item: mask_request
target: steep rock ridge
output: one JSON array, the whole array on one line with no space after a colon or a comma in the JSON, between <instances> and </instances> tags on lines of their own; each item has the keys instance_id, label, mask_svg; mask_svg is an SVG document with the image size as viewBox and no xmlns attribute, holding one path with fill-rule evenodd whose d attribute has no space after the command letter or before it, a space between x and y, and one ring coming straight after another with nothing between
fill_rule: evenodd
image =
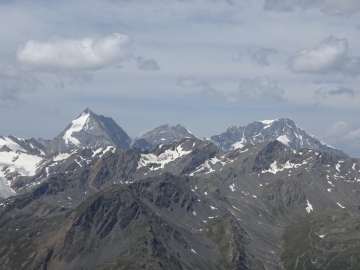
<instances>
[{"instance_id":1,"label":"steep rock ridge","mask_svg":"<svg viewBox=\"0 0 360 270\"><path fill-rule=\"evenodd\" d=\"M326 152L332 155L336 155L342 157L348 157L348 155L343 152L328 145L314 136L307 133L298 127L296 125L292 120L285 118L281 118L283 119L256 121L246 126L240 127L233 126L228 128L227 131L219 135L215 135L210 138L220 147L225 150L229 150L239 148L241 148L246 145L269 141L277 140L293 149L297 150L303 148L307 148Z\"/></svg>"},{"instance_id":2,"label":"steep rock ridge","mask_svg":"<svg viewBox=\"0 0 360 270\"><path fill-rule=\"evenodd\" d=\"M142 149L150 149L154 147L159 144L168 144L176 140L184 138L196 138L192 133L183 126L179 124L172 126L168 124L156 128L146 133L139 138L135 139L131 147L136 147Z\"/></svg>"},{"instance_id":3,"label":"steep rock ridge","mask_svg":"<svg viewBox=\"0 0 360 270\"><path fill-rule=\"evenodd\" d=\"M30 269L140 269L194 269L264 269L263 265L254 255L250 238L239 222L228 213L224 215L222 211L215 211L219 217L211 218L205 226L202 220L214 211L202 196L199 197L191 191L191 177L178 177L167 173L162 176L139 181L129 186L121 185L113 185L91 196L73 210L44 207L42 213L34 210L40 205L41 194L30 196L33 200L26 199L27 204L18 204L24 200L10 201L5 210L0 209L0 230L8 232L0 236L1 249L0 264L8 269L18 269L25 266ZM35 211L36 222L28 215L24 215L25 209L29 212ZM23 251L21 259L15 253ZM10 213L11 208L18 211ZM15 227L9 226L10 220ZM194 215L197 210L198 216Z\"/></svg>"},{"instance_id":4,"label":"steep rock ridge","mask_svg":"<svg viewBox=\"0 0 360 270\"><path fill-rule=\"evenodd\" d=\"M116 123L112 118L96 114L89 109L86 109L80 114L78 118L74 120L57 136L50 142L48 144L49 152L61 152L69 149L84 148L95 148L109 146L114 146L125 149L130 148L131 140L124 130L119 126Z\"/></svg>"}]
</instances>

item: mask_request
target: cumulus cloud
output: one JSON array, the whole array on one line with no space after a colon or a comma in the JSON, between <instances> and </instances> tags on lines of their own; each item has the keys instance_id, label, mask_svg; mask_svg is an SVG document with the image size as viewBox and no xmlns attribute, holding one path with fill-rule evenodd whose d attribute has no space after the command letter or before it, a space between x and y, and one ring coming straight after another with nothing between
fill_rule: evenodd
<instances>
[{"instance_id":1,"label":"cumulus cloud","mask_svg":"<svg viewBox=\"0 0 360 270\"><path fill-rule=\"evenodd\" d=\"M355 96L355 91L352 89L344 87L340 87L336 90L328 90L320 89L316 91L315 92L316 96L323 97L321 98L326 98L335 96L344 95L348 95L350 99L351 98Z\"/></svg>"},{"instance_id":2,"label":"cumulus cloud","mask_svg":"<svg viewBox=\"0 0 360 270\"><path fill-rule=\"evenodd\" d=\"M207 87L211 84L205 81L198 81L195 77L191 76L187 76L189 77L182 77L178 79L177 84L178 86L183 87Z\"/></svg>"},{"instance_id":3,"label":"cumulus cloud","mask_svg":"<svg viewBox=\"0 0 360 270\"><path fill-rule=\"evenodd\" d=\"M322 41L319 45L313 48L305 48L299 50L290 58L288 68L295 73L306 73L325 74L337 72L349 76L356 76L360 74L360 57L352 57L350 54L348 42L346 39L340 39L330 36Z\"/></svg>"},{"instance_id":4,"label":"cumulus cloud","mask_svg":"<svg viewBox=\"0 0 360 270\"><path fill-rule=\"evenodd\" d=\"M270 99L280 101L284 101L285 99L284 97L285 91L277 86L277 82L272 80L267 76L262 76L249 80L244 80L240 83L239 90L229 95L228 100L232 102L238 99L246 99L248 100L253 98L257 98Z\"/></svg>"},{"instance_id":5,"label":"cumulus cloud","mask_svg":"<svg viewBox=\"0 0 360 270\"><path fill-rule=\"evenodd\" d=\"M122 61L128 59L131 53L131 48L132 40L127 36L119 33L115 33L98 39L90 37L79 39L72 38L54 37L46 41L31 39L18 47L16 56L19 63L25 66L31 70L49 71L53 72L60 71L67 71L90 70L100 69L111 65L115 65Z\"/></svg>"},{"instance_id":6,"label":"cumulus cloud","mask_svg":"<svg viewBox=\"0 0 360 270\"><path fill-rule=\"evenodd\" d=\"M152 59L145 59L142 57L138 57L136 58L137 62L137 66L140 70L147 71L156 71L160 69L160 68L156 60Z\"/></svg>"},{"instance_id":7,"label":"cumulus cloud","mask_svg":"<svg viewBox=\"0 0 360 270\"><path fill-rule=\"evenodd\" d=\"M297 8L305 9L310 8L317 8L321 10L324 14L333 15L347 15L354 14L360 11L360 2L357 0L266 0L264 6L264 10L283 11L292 11Z\"/></svg>"}]
</instances>

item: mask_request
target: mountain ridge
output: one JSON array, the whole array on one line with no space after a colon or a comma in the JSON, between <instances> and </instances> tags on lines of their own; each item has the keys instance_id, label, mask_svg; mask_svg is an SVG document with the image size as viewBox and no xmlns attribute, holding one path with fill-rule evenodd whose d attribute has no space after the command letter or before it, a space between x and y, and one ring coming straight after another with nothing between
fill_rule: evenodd
<instances>
[{"instance_id":1,"label":"mountain ridge","mask_svg":"<svg viewBox=\"0 0 360 270\"><path fill-rule=\"evenodd\" d=\"M308 148L327 152L333 155L337 155L343 157L350 157L342 151L326 144L315 136L307 133L296 125L293 121L287 118L282 118L280 119L256 121L246 126L239 127L233 126L228 128L225 132L218 135L211 136L210 139L216 143L221 148L225 150L240 148L246 145L267 141L277 140L293 149L298 150L302 148Z\"/></svg>"},{"instance_id":2,"label":"mountain ridge","mask_svg":"<svg viewBox=\"0 0 360 270\"><path fill-rule=\"evenodd\" d=\"M308 149L293 150L279 141L264 142L228 151L217 148L213 142L200 140L196 138L184 138L168 144L158 145L151 150L105 147L97 149L77 149L54 155L51 162L46 164L35 175L24 178L15 188L20 194L0 201L0 264L10 269L17 269L25 262L27 269L36 269L41 266L50 269L108 269L112 264L115 269L167 269L183 269L187 267L198 269L281 269L280 255L292 252L303 252L290 245L295 233L284 233L290 225L295 225L291 232L298 230L302 220L307 220L316 215L334 216L337 220L350 211L354 220L358 217L354 209L359 205L360 160L333 156L325 152ZM313 235L315 241L325 244L327 236L323 239L316 235L329 235L338 225L327 227L326 223L320 223ZM296 255L282 255L286 265L294 266ZM323 255L319 246L315 258L327 258L331 255ZM339 246L340 240L332 236L333 246ZM282 239L283 235L287 237L285 249ZM311 255L300 257L305 262ZM351 236L356 237L356 231L351 230ZM23 255L21 259L14 250ZM319 260L319 267L323 266Z\"/></svg>"}]
</instances>

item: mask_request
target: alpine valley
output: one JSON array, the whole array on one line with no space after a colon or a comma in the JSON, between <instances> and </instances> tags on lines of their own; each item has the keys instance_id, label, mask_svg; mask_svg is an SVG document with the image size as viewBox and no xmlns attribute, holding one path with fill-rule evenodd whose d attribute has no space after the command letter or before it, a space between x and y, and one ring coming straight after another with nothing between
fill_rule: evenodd
<instances>
[{"instance_id":1,"label":"alpine valley","mask_svg":"<svg viewBox=\"0 0 360 270\"><path fill-rule=\"evenodd\" d=\"M0 269L202 269L360 269L360 159L351 158L343 152L328 145L301 129L290 119L265 120L252 123L244 127L229 127L226 132L201 140L181 125L164 125L133 139L112 119L86 109L53 140L0 137Z\"/></svg>"}]
</instances>

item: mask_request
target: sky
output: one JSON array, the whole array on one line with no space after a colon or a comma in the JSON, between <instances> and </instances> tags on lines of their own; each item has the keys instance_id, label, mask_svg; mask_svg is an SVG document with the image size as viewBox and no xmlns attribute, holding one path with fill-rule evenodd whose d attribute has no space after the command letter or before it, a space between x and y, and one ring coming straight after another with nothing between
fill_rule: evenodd
<instances>
[{"instance_id":1,"label":"sky","mask_svg":"<svg viewBox=\"0 0 360 270\"><path fill-rule=\"evenodd\" d=\"M356 0L128 0L51 0L0 0L0 134L26 138L53 138L84 110L89 107L95 113L111 117L133 138L164 124L182 124L200 138L220 134L231 126L243 126L258 120L290 118L301 128L354 157L360 157L360 83L360 1Z\"/></svg>"}]
</instances>

